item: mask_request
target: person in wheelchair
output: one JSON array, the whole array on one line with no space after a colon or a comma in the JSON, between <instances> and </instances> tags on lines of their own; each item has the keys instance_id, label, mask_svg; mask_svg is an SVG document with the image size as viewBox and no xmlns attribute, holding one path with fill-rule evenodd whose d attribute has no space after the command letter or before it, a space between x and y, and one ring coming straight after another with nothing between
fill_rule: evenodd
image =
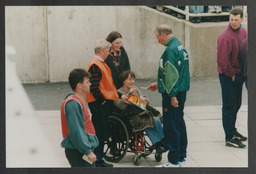
<instances>
[{"instance_id":1,"label":"person in wheelchair","mask_svg":"<svg viewBox=\"0 0 256 174\"><path fill-rule=\"evenodd\" d=\"M153 145L151 146L155 147L157 153L161 153L166 152L166 150L163 141L164 136L163 132L163 128L160 120L158 117L161 115L159 111L148 105L148 99L147 97L142 95L141 91L135 86L134 87L135 79L135 73L129 70L128 71L124 71L119 77L121 82L124 83L122 87L118 89L118 92L124 95L127 95L128 93L132 93L137 96L141 101L146 103L146 110L144 110L134 104L125 102L121 99L114 101L115 106L117 106L112 110L114 111L122 114L129 117L129 122L132 127L134 131L142 131L144 130L151 141Z\"/></svg>"}]
</instances>

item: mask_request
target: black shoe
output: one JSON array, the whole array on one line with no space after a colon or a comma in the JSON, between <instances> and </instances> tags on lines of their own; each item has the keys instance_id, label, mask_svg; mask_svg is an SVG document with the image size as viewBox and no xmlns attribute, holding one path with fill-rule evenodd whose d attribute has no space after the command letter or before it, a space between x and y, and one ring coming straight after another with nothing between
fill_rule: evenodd
<instances>
[{"instance_id":1,"label":"black shoe","mask_svg":"<svg viewBox=\"0 0 256 174\"><path fill-rule=\"evenodd\" d=\"M164 146L163 146L161 141L156 143L152 146L155 147L156 151L156 153L162 153L166 152L166 150Z\"/></svg>"},{"instance_id":2,"label":"black shoe","mask_svg":"<svg viewBox=\"0 0 256 174\"><path fill-rule=\"evenodd\" d=\"M185 16L181 14L177 14L177 18L181 19L185 19Z\"/></svg>"},{"instance_id":3,"label":"black shoe","mask_svg":"<svg viewBox=\"0 0 256 174\"><path fill-rule=\"evenodd\" d=\"M177 13L173 12L169 15L171 15L175 17L177 17Z\"/></svg>"},{"instance_id":4,"label":"black shoe","mask_svg":"<svg viewBox=\"0 0 256 174\"><path fill-rule=\"evenodd\" d=\"M96 167L113 167L113 165L105 162L104 160L100 160L95 162Z\"/></svg>"},{"instance_id":5,"label":"black shoe","mask_svg":"<svg viewBox=\"0 0 256 174\"><path fill-rule=\"evenodd\" d=\"M202 22L200 18L197 18L195 22L197 23L201 23Z\"/></svg>"},{"instance_id":6,"label":"black shoe","mask_svg":"<svg viewBox=\"0 0 256 174\"><path fill-rule=\"evenodd\" d=\"M169 150L168 149L166 145L165 144L164 139L165 138L161 139L161 145L165 148L165 152Z\"/></svg>"},{"instance_id":7,"label":"black shoe","mask_svg":"<svg viewBox=\"0 0 256 174\"><path fill-rule=\"evenodd\" d=\"M247 139L248 138L242 135L236 131L234 136L239 140L242 141L246 141Z\"/></svg>"},{"instance_id":8,"label":"black shoe","mask_svg":"<svg viewBox=\"0 0 256 174\"><path fill-rule=\"evenodd\" d=\"M156 153L162 153L166 152L166 149L162 146L160 145L156 147Z\"/></svg>"},{"instance_id":9,"label":"black shoe","mask_svg":"<svg viewBox=\"0 0 256 174\"><path fill-rule=\"evenodd\" d=\"M223 7L222 12L230 12L230 9L228 8L224 8Z\"/></svg>"},{"instance_id":10,"label":"black shoe","mask_svg":"<svg viewBox=\"0 0 256 174\"><path fill-rule=\"evenodd\" d=\"M247 145L244 144L234 136L234 137L227 141L226 142L226 146L231 147L243 148Z\"/></svg>"},{"instance_id":11,"label":"black shoe","mask_svg":"<svg viewBox=\"0 0 256 174\"><path fill-rule=\"evenodd\" d=\"M190 19L191 24L192 23L196 23L196 19Z\"/></svg>"},{"instance_id":12,"label":"black shoe","mask_svg":"<svg viewBox=\"0 0 256 174\"><path fill-rule=\"evenodd\" d=\"M171 14L173 12L169 9L164 9L164 13Z\"/></svg>"}]
</instances>

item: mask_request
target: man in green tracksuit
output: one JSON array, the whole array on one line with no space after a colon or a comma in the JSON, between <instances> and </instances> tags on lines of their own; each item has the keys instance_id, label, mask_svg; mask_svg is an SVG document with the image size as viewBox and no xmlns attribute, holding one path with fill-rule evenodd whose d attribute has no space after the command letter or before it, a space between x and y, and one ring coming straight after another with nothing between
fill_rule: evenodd
<instances>
[{"instance_id":1,"label":"man in green tracksuit","mask_svg":"<svg viewBox=\"0 0 256 174\"><path fill-rule=\"evenodd\" d=\"M186 91L189 91L190 83L188 54L184 47L177 38L173 35L172 30L169 26L165 25L161 25L155 29L155 33L159 43L166 46L166 49L162 55L159 62L158 77L158 82L153 83L149 85L147 89L153 91L157 89L162 95L163 119L163 125L165 145L169 149L168 158L168 162L165 164L156 167L176 167L183 166L185 163L187 144L187 138L186 127L184 119L184 106L186 98Z\"/></svg>"}]
</instances>

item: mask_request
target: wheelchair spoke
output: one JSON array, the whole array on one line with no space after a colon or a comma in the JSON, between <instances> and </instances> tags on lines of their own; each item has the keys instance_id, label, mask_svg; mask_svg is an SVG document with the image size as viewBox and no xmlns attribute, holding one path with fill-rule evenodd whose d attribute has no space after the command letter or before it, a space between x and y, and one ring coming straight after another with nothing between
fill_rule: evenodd
<instances>
[{"instance_id":1,"label":"wheelchair spoke","mask_svg":"<svg viewBox=\"0 0 256 174\"><path fill-rule=\"evenodd\" d=\"M107 161L113 162L117 162L121 160L125 155L127 151L129 138L127 129L123 122L118 118L114 116L110 116L109 119L109 130L108 128L109 134L109 138L107 143L105 144L104 157Z\"/></svg>"}]
</instances>

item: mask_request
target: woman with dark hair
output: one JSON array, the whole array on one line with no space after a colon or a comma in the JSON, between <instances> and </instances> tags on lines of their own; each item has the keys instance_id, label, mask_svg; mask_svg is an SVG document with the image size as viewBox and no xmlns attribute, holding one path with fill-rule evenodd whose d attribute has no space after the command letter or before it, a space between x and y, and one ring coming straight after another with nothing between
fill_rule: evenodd
<instances>
[{"instance_id":1,"label":"woman with dark hair","mask_svg":"<svg viewBox=\"0 0 256 174\"><path fill-rule=\"evenodd\" d=\"M146 110L144 110L135 105L131 103L128 104L121 99L114 101L114 103L116 107L114 110L120 113L125 116L127 116L130 124L134 131L139 131L144 130L151 141L153 145L152 146L156 148L156 152L158 153L162 153L166 151L163 142L164 137L163 130L160 119L156 117L158 117L161 115L159 111L148 105L148 98L145 96L143 96L140 90L139 91L135 85L134 87L135 79L135 73L129 70L128 71L124 71L120 76L120 81L121 79L123 86L117 90L117 91L123 95L127 95L128 93L132 93L137 96L140 100L141 102L145 102L146 104Z\"/></svg>"},{"instance_id":2,"label":"woman with dark hair","mask_svg":"<svg viewBox=\"0 0 256 174\"><path fill-rule=\"evenodd\" d=\"M106 60L107 65L110 67L112 74L112 76L116 89L118 89L122 86L122 82L118 78L121 73L126 70L130 70L130 65L128 57L126 52L123 46L122 45L122 36L119 32L115 31L113 31L107 36L106 40L112 44L111 48L110 49L110 53Z\"/></svg>"}]
</instances>

